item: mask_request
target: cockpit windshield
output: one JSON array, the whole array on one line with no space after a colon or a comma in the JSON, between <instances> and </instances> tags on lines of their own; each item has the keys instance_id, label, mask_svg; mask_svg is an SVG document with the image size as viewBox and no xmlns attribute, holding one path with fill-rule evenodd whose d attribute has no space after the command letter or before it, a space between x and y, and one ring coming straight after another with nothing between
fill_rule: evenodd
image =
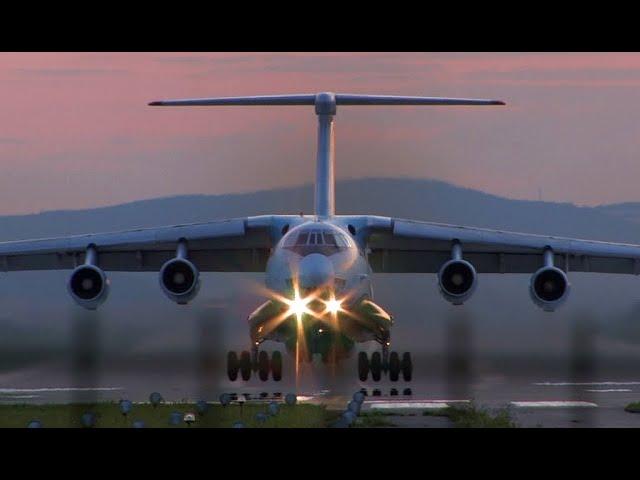
<instances>
[{"instance_id":1,"label":"cockpit windshield","mask_svg":"<svg viewBox=\"0 0 640 480\"><path fill-rule=\"evenodd\" d=\"M298 233L292 232L285 240L283 247L304 256L313 253L321 253L325 255L329 255L349 248L353 246L351 240L344 234L338 230L320 229L304 230Z\"/></svg>"}]
</instances>

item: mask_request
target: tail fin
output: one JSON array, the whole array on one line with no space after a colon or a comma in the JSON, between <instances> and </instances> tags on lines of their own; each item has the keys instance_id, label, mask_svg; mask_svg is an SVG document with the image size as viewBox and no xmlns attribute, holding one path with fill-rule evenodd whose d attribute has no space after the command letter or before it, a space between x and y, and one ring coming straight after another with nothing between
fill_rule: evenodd
<instances>
[{"instance_id":1,"label":"tail fin","mask_svg":"<svg viewBox=\"0 0 640 480\"><path fill-rule=\"evenodd\" d=\"M157 101L148 104L152 106L281 106L315 105L315 112L318 116L318 137L317 160L315 191L315 214L319 217L329 217L335 214L335 176L334 172L335 162L334 117L337 105L413 105L436 106L465 106L504 105L504 102L496 100L409 96L342 94L336 94L329 92L314 94L280 95L205 98Z\"/></svg>"}]
</instances>

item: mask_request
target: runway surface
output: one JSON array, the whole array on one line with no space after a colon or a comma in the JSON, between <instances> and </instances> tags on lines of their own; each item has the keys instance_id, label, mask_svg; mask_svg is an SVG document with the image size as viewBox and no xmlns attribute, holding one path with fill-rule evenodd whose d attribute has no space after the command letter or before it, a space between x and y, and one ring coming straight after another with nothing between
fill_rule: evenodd
<instances>
[{"instance_id":1,"label":"runway surface","mask_svg":"<svg viewBox=\"0 0 640 480\"><path fill-rule=\"evenodd\" d=\"M296 382L294 377L280 382L252 380L248 382L229 382L221 371L208 376L190 371L141 371L134 369L107 369L91 372L78 372L60 365L47 364L0 375L0 403L57 403L119 400L125 398L135 401L147 401L151 392L159 391L166 401L195 401L204 399L216 401L221 393L246 393L257 399L261 392L285 394L291 392L298 393L299 400L326 404L329 408L344 409L354 392L366 387L369 393L364 408L400 413L391 419L396 426L437 428L451 426L446 418L422 416L424 410L458 402L472 402L477 406L493 410L507 408L518 425L524 427L640 427L640 414L633 414L623 411L628 403L640 400L640 378L597 378L592 381L571 381L530 376L526 378L515 376L486 375L465 383L449 381L445 378L415 378L411 383L382 381L378 383L356 381L350 371L345 375L310 375ZM411 395L402 396L404 388L411 388ZM398 396L389 396L392 388L397 390ZM373 389L380 389L380 396L373 396Z\"/></svg>"}]
</instances>

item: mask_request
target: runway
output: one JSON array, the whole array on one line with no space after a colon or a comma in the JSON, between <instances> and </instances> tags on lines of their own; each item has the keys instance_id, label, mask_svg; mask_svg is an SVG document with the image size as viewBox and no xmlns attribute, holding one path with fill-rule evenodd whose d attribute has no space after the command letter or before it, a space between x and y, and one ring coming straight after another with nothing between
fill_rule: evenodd
<instances>
[{"instance_id":1,"label":"runway","mask_svg":"<svg viewBox=\"0 0 640 480\"><path fill-rule=\"evenodd\" d=\"M523 368L512 368L516 373L479 373L460 380L420 366L412 382L359 382L354 376L355 366L348 364L333 376L318 369L310 372L297 382L291 371L279 382L260 382L256 377L247 382L230 382L221 368L214 368L205 375L190 362L148 362L142 365L131 362L120 364L111 360L103 367L77 373L70 364L49 362L0 374L0 403L65 403L115 401L125 398L135 402L147 401L151 392L158 391L167 402L207 400L216 401L222 393L249 394L251 399L258 399L261 393L286 395L295 392L301 402L321 403L332 409L344 409L354 392L366 388L368 394L363 408L399 414L393 420L398 426L437 427L448 426L447 422L422 415L422 411L458 403L472 403L478 407L494 410L507 409L517 424L523 427L640 427L640 415L623 411L626 405L640 400L640 379L632 368L603 371L588 378L572 379L553 368L522 374ZM411 395L402 395L407 387L411 389ZM390 395L394 388L397 395ZM379 395L373 395L377 388Z\"/></svg>"},{"instance_id":2,"label":"runway","mask_svg":"<svg viewBox=\"0 0 640 480\"><path fill-rule=\"evenodd\" d=\"M362 407L364 412L384 412L389 421L398 427L417 428L444 428L453 426L446 418L422 415L425 410L440 409L449 406L471 404L492 411L507 409L515 423L521 427L640 427L640 415L623 411L626 404L640 400L640 382L633 380L616 380L615 384L607 381L574 384L570 382L546 382L542 381L516 382L492 378L477 382L467 388L434 382L412 382L410 395L401 395L405 385L393 385L389 382L375 385L356 384L344 389L312 391L298 391L298 401L326 405L328 409L343 410L355 391L365 388L368 394ZM186 385L183 379L175 378L172 389L162 388L157 384L131 383L120 377L119 385L107 383L94 387L70 388L63 383L58 385L0 388L0 403L55 403L95 401L116 401L122 398L128 398L134 401L147 401L149 392L159 390L166 401L197 401L200 397L196 385ZM272 398L274 393L282 396L294 390L291 385L269 382L251 385L239 383L232 388L219 388L209 397L215 401L221 392L247 394L249 401L260 400L261 392ZM398 391L397 395L390 395L392 387Z\"/></svg>"},{"instance_id":3,"label":"runway","mask_svg":"<svg viewBox=\"0 0 640 480\"><path fill-rule=\"evenodd\" d=\"M640 383L634 380L609 382L533 382L518 384L493 380L477 383L472 394L465 396L425 395L422 389L414 389L413 396L368 396L363 406L363 411L376 411L383 412L391 422L400 427L446 428L453 426L446 418L422 415L425 410L437 410L450 406L473 405L494 412L506 409L517 426L528 428L547 428L562 427L566 428L587 427L614 428L640 428L640 414L627 413L623 407L640 399ZM441 385L432 384L430 391L444 393ZM600 388L607 385L616 385L618 388Z\"/></svg>"}]
</instances>

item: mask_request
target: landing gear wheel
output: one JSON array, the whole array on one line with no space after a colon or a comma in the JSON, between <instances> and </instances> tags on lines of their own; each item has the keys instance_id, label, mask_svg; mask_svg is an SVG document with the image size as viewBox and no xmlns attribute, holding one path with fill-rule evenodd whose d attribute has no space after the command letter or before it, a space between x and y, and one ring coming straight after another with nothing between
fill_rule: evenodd
<instances>
[{"instance_id":1,"label":"landing gear wheel","mask_svg":"<svg viewBox=\"0 0 640 480\"><path fill-rule=\"evenodd\" d=\"M252 369L250 353L247 351L242 351L240 358L240 370L241 376L243 381L248 381L250 378Z\"/></svg>"},{"instance_id":2,"label":"landing gear wheel","mask_svg":"<svg viewBox=\"0 0 640 480\"><path fill-rule=\"evenodd\" d=\"M374 352L371 357L370 369L371 371L372 380L376 382L380 381L381 377L382 367L382 360L380 352Z\"/></svg>"},{"instance_id":3,"label":"landing gear wheel","mask_svg":"<svg viewBox=\"0 0 640 480\"><path fill-rule=\"evenodd\" d=\"M260 351L258 355L258 372L260 380L264 382L268 380L270 365L268 353L265 351Z\"/></svg>"},{"instance_id":4,"label":"landing gear wheel","mask_svg":"<svg viewBox=\"0 0 640 480\"><path fill-rule=\"evenodd\" d=\"M398 353L394 351L395 352L391 352L389 359L389 377L390 381L394 382L398 381L401 367L400 359Z\"/></svg>"},{"instance_id":5,"label":"landing gear wheel","mask_svg":"<svg viewBox=\"0 0 640 480\"><path fill-rule=\"evenodd\" d=\"M227 371L228 377L230 381L236 381L238 376L239 367L239 363L237 355L235 351L229 351L227 357Z\"/></svg>"},{"instance_id":6,"label":"landing gear wheel","mask_svg":"<svg viewBox=\"0 0 640 480\"><path fill-rule=\"evenodd\" d=\"M412 371L413 369L411 355L409 352L405 352L402 357L401 368L404 381L412 381Z\"/></svg>"},{"instance_id":7,"label":"landing gear wheel","mask_svg":"<svg viewBox=\"0 0 640 480\"><path fill-rule=\"evenodd\" d=\"M271 366L272 376L274 381L280 381L282 377L282 356L280 351L276 351L272 353Z\"/></svg>"},{"instance_id":8,"label":"landing gear wheel","mask_svg":"<svg viewBox=\"0 0 640 480\"><path fill-rule=\"evenodd\" d=\"M359 380L363 382L367 380L370 368L368 357L366 352L359 352L358 357L358 370Z\"/></svg>"}]
</instances>

